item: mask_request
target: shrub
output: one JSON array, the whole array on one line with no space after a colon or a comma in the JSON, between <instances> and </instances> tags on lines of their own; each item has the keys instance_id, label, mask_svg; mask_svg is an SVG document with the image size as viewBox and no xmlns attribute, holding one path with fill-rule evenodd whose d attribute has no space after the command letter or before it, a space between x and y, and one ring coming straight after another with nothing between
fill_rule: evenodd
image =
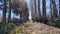
<instances>
[{"instance_id":1,"label":"shrub","mask_svg":"<svg viewBox=\"0 0 60 34\"><path fill-rule=\"evenodd\" d=\"M14 24L13 23L9 23L5 22L7 23L1 22L0 23L0 34L8 34L9 30L14 27Z\"/></svg>"},{"instance_id":2,"label":"shrub","mask_svg":"<svg viewBox=\"0 0 60 34\"><path fill-rule=\"evenodd\" d=\"M60 18L55 18L51 20L51 24L54 23L53 27L54 26L60 28Z\"/></svg>"},{"instance_id":3,"label":"shrub","mask_svg":"<svg viewBox=\"0 0 60 34\"><path fill-rule=\"evenodd\" d=\"M56 23L56 27L59 27L60 29L60 19L58 19L54 22Z\"/></svg>"},{"instance_id":4,"label":"shrub","mask_svg":"<svg viewBox=\"0 0 60 34\"><path fill-rule=\"evenodd\" d=\"M10 29L9 34L21 34L21 27L20 26L15 26L11 31Z\"/></svg>"},{"instance_id":5,"label":"shrub","mask_svg":"<svg viewBox=\"0 0 60 34\"><path fill-rule=\"evenodd\" d=\"M26 33L30 34L29 33L25 31L25 27L26 28L30 25L23 23L25 24L18 25L20 26L16 26L8 32L10 33L8 34L28 34Z\"/></svg>"}]
</instances>

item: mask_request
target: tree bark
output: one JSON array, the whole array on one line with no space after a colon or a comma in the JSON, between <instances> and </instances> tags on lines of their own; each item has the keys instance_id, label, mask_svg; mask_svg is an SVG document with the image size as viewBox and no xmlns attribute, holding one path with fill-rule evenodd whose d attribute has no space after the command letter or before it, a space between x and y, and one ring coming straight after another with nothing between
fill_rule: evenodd
<instances>
[{"instance_id":1,"label":"tree bark","mask_svg":"<svg viewBox=\"0 0 60 34\"><path fill-rule=\"evenodd\" d=\"M46 0L42 0L42 6L43 10L42 8L43 12L43 17L46 17Z\"/></svg>"},{"instance_id":2,"label":"tree bark","mask_svg":"<svg viewBox=\"0 0 60 34\"><path fill-rule=\"evenodd\" d=\"M36 13L37 13L36 6L36 0L34 0L35 12Z\"/></svg>"},{"instance_id":3,"label":"tree bark","mask_svg":"<svg viewBox=\"0 0 60 34\"><path fill-rule=\"evenodd\" d=\"M52 5L53 7L51 0L50 1L50 15L51 17L50 18L54 17L53 16L53 12L52 14L53 10Z\"/></svg>"},{"instance_id":4,"label":"tree bark","mask_svg":"<svg viewBox=\"0 0 60 34\"><path fill-rule=\"evenodd\" d=\"M59 18L60 16L60 0L59 1Z\"/></svg>"},{"instance_id":5,"label":"tree bark","mask_svg":"<svg viewBox=\"0 0 60 34\"><path fill-rule=\"evenodd\" d=\"M51 0L53 5L53 13L55 18L58 18L58 12L55 0Z\"/></svg>"},{"instance_id":6,"label":"tree bark","mask_svg":"<svg viewBox=\"0 0 60 34\"><path fill-rule=\"evenodd\" d=\"M9 0L9 10L8 21L9 23L11 20L11 0Z\"/></svg>"},{"instance_id":7,"label":"tree bark","mask_svg":"<svg viewBox=\"0 0 60 34\"><path fill-rule=\"evenodd\" d=\"M34 17L34 5L33 1L35 0L30 0L30 2L31 14L32 20Z\"/></svg>"},{"instance_id":8,"label":"tree bark","mask_svg":"<svg viewBox=\"0 0 60 34\"><path fill-rule=\"evenodd\" d=\"M7 9L6 4L6 0L4 0L4 4L3 13L3 22L6 22L6 7Z\"/></svg>"},{"instance_id":9,"label":"tree bark","mask_svg":"<svg viewBox=\"0 0 60 34\"><path fill-rule=\"evenodd\" d=\"M40 0L38 0L38 10L39 18L39 20L41 16L40 5Z\"/></svg>"}]
</instances>

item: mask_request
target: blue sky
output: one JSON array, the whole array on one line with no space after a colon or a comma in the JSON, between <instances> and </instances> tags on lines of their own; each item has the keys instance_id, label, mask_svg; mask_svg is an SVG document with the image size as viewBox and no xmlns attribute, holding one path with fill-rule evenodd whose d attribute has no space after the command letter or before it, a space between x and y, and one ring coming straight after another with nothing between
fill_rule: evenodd
<instances>
[{"instance_id":1,"label":"blue sky","mask_svg":"<svg viewBox=\"0 0 60 34\"><path fill-rule=\"evenodd\" d=\"M48 7L50 6L49 2L50 4L49 0L46 0L46 5L47 9L46 7L47 15L49 15L50 8ZM29 17L31 20L31 15L30 4L30 0L26 0L27 4L28 4L29 12ZM42 1L41 3L41 11L42 9ZM0 11L0 15L3 16L1 15L2 13L0 9ZM58 0L56 0L57 3L55 4L58 4ZM0 4L1 4L1 3L0 2ZM58 7L57 6L57 8L58 8ZM12 12L12 14L13 14L13 13Z\"/></svg>"}]
</instances>

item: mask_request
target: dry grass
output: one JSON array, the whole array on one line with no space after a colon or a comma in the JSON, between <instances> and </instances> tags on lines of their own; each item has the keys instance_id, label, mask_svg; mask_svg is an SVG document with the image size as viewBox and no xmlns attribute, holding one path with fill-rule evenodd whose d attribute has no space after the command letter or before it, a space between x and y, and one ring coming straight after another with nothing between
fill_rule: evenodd
<instances>
[{"instance_id":1,"label":"dry grass","mask_svg":"<svg viewBox=\"0 0 60 34\"><path fill-rule=\"evenodd\" d=\"M24 23L25 24L20 27L22 28L18 27L18 28L22 29L20 30L21 34L60 34L60 29L58 28L57 28L50 26L40 23L35 22L34 24L32 21L28 21L30 22Z\"/></svg>"}]
</instances>

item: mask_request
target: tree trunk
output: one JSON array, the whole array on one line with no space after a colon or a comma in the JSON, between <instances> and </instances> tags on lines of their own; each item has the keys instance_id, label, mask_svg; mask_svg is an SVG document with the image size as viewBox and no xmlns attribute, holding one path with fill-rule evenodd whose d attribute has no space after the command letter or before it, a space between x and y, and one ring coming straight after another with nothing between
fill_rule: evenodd
<instances>
[{"instance_id":1,"label":"tree trunk","mask_svg":"<svg viewBox=\"0 0 60 34\"><path fill-rule=\"evenodd\" d=\"M40 5L40 0L38 0L38 10L39 18L39 20L41 16Z\"/></svg>"},{"instance_id":2,"label":"tree trunk","mask_svg":"<svg viewBox=\"0 0 60 34\"><path fill-rule=\"evenodd\" d=\"M59 1L59 18L60 16L60 0Z\"/></svg>"},{"instance_id":3,"label":"tree trunk","mask_svg":"<svg viewBox=\"0 0 60 34\"><path fill-rule=\"evenodd\" d=\"M34 17L34 6L33 1L35 0L30 0L30 4L31 10L31 16L33 20Z\"/></svg>"},{"instance_id":4,"label":"tree trunk","mask_svg":"<svg viewBox=\"0 0 60 34\"><path fill-rule=\"evenodd\" d=\"M11 0L9 0L9 10L8 21L9 23L11 20Z\"/></svg>"},{"instance_id":5,"label":"tree trunk","mask_svg":"<svg viewBox=\"0 0 60 34\"><path fill-rule=\"evenodd\" d=\"M34 0L35 12L36 13L37 12L36 7L36 0Z\"/></svg>"},{"instance_id":6,"label":"tree trunk","mask_svg":"<svg viewBox=\"0 0 60 34\"><path fill-rule=\"evenodd\" d=\"M53 5L53 13L55 18L58 18L58 12L55 0L51 0Z\"/></svg>"},{"instance_id":7,"label":"tree trunk","mask_svg":"<svg viewBox=\"0 0 60 34\"><path fill-rule=\"evenodd\" d=\"M43 10L42 8L43 12L43 17L46 17L46 0L42 0L42 6Z\"/></svg>"},{"instance_id":8,"label":"tree trunk","mask_svg":"<svg viewBox=\"0 0 60 34\"><path fill-rule=\"evenodd\" d=\"M6 0L4 0L4 4L3 13L3 22L6 22L6 7L7 9L6 4Z\"/></svg>"},{"instance_id":9,"label":"tree trunk","mask_svg":"<svg viewBox=\"0 0 60 34\"><path fill-rule=\"evenodd\" d=\"M53 7L51 0L50 1L50 18L54 17L53 16L53 12L52 14L53 10L52 5Z\"/></svg>"},{"instance_id":10,"label":"tree trunk","mask_svg":"<svg viewBox=\"0 0 60 34\"><path fill-rule=\"evenodd\" d=\"M36 4L36 0L34 0L34 15L33 13L34 17L34 20L38 19L37 18L37 12L36 7L37 9Z\"/></svg>"}]
</instances>

